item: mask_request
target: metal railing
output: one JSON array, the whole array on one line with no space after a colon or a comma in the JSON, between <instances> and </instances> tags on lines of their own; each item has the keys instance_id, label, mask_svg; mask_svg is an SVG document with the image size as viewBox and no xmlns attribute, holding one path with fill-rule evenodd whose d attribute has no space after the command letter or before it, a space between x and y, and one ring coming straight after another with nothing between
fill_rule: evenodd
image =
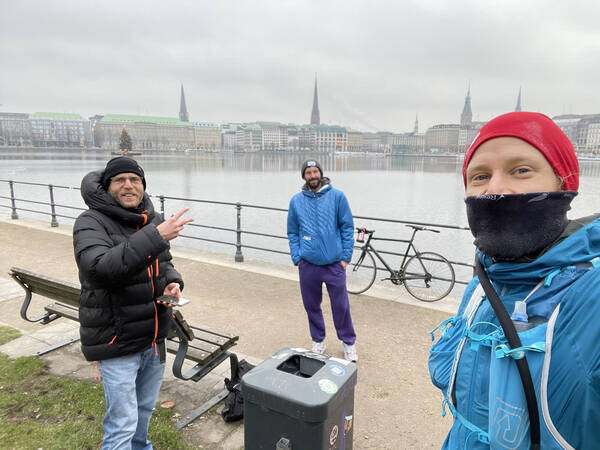
<instances>
[{"instance_id":1,"label":"metal railing","mask_svg":"<svg viewBox=\"0 0 600 450\"><path fill-rule=\"evenodd\" d=\"M274 248L243 243L243 235L253 236L275 240L288 240L287 235L280 235L244 229L242 227L242 210L247 209L287 213L288 209L240 202L231 202L149 194L150 198L158 199L161 217L165 217L165 205L167 201L225 206L234 207L236 228L194 222L186 225L186 229L206 229L232 233L235 237L234 241L217 239L186 233L178 237L194 240L235 247L234 261L239 262L244 262L243 248L285 255L290 255L289 251L285 251ZM10 196L0 195L0 200L9 200L9 204L0 204L0 208L6 208L11 210L11 219L18 219L20 211L50 216L50 226L55 227L59 226L58 218L74 220L78 217L56 211L62 209L80 212L87 210L87 208L70 204L56 203L55 198L55 191L62 190L81 191L78 187L0 179L0 183L8 183ZM469 228L455 225L410 221L377 217L354 215L354 219L397 224L417 225L452 230L469 230ZM34 200L17 196L14 191L16 185L43 187L48 189L48 201ZM472 274L473 264L449 259L451 265L467 268ZM401 253L382 249L378 249L378 253L401 257L405 255ZM409 241L402 239L380 238L373 237L373 240L407 243ZM49 208L45 210L27 208L19 204L42 205ZM467 284L471 276L465 280L457 278L456 282L460 284Z\"/></svg>"}]
</instances>

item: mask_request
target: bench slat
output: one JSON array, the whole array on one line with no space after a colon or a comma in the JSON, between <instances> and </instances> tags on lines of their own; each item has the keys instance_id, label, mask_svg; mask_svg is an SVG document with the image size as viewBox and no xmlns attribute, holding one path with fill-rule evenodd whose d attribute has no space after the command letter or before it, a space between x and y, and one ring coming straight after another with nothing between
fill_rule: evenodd
<instances>
[{"instance_id":1,"label":"bench slat","mask_svg":"<svg viewBox=\"0 0 600 450\"><path fill-rule=\"evenodd\" d=\"M78 309L70 306L57 303L52 303L54 304L47 305L44 309L49 312L65 317L78 322L79 320L79 313Z\"/></svg>"}]
</instances>

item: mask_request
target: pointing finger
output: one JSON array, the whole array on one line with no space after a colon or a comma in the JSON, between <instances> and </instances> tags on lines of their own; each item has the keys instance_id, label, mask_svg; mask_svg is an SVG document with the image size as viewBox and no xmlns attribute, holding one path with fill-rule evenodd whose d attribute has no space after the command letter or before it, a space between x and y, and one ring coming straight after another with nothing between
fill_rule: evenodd
<instances>
[{"instance_id":1,"label":"pointing finger","mask_svg":"<svg viewBox=\"0 0 600 450\"><path fill-rule=\"evenodd\" d=\"M177 220L190 209L189 207L185 207L179 211L174 215L171 217L175 220Z\"/></svg>"}]
</instances>

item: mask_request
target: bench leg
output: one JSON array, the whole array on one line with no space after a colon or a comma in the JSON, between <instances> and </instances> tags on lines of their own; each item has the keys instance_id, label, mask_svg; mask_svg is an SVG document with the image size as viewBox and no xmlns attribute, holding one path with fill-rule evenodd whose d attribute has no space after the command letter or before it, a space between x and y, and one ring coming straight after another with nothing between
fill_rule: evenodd
<instances>
[{"instance_id":1,"label":"bench leg","mask_svg":"<svg viewBox=\"0 0 600 450\"><path fill-rule=\"evenodd\" d=\"M46 324L58 318L58 315L47 312L35 318L31 318L27 317L27 311L29 307L32 297L32 293L30 289L16 276L12 273L9 273L14 280L25 290L26 296L21 307L20 314L23 319L29 322L35 323L41 321L41 323Z\"/></svg>"},{"instance_id":2,"label":"bench leg","mask_svg":"<svg viewBox=\"0 0 600 450\"><path fill-rule=\"evenodd\" d=\"M63 347L68 345L79 340L80 338L78 337L76 338L71 338L42 350L37 352L37 356L41 356L45 354Z\"/></svg>"},{"instance_id":3,"label":"bench leg","mask_svg":"<svg viewBox=\"0 0 600 450\"><path fill-rule=\"evenodd\" d=\"M199 417L211 408L226 398L229 392L226 388L215 396L203 404L199 407L183 417L177 422L175 424L176 429L180 430L186 426Z\"/></svg>"}]
</instances>

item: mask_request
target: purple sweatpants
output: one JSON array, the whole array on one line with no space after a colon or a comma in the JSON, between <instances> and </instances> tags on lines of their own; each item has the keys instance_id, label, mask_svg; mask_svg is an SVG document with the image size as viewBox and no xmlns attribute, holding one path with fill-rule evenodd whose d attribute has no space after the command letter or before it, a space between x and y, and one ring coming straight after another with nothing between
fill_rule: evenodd
<instances>
[{"instance_id":1,"label":"purple sweatpants","mask_svg":"<svg viewBox=\"0 0 600 450\"><path fill-rule=\"evenodd\" d=\"M300 288L304 306L308 316L310 332L313 341L320 342L325 339L325 325L321 308L322 298L322 284L325 283L330 298L334 324L337 332L337 337L346 344L355 344L356 336L351 318L349 300L346 285L346 273L340 262L321 266L302 260L298 264L299 270Z\"/></svg>"}]
</instances>

